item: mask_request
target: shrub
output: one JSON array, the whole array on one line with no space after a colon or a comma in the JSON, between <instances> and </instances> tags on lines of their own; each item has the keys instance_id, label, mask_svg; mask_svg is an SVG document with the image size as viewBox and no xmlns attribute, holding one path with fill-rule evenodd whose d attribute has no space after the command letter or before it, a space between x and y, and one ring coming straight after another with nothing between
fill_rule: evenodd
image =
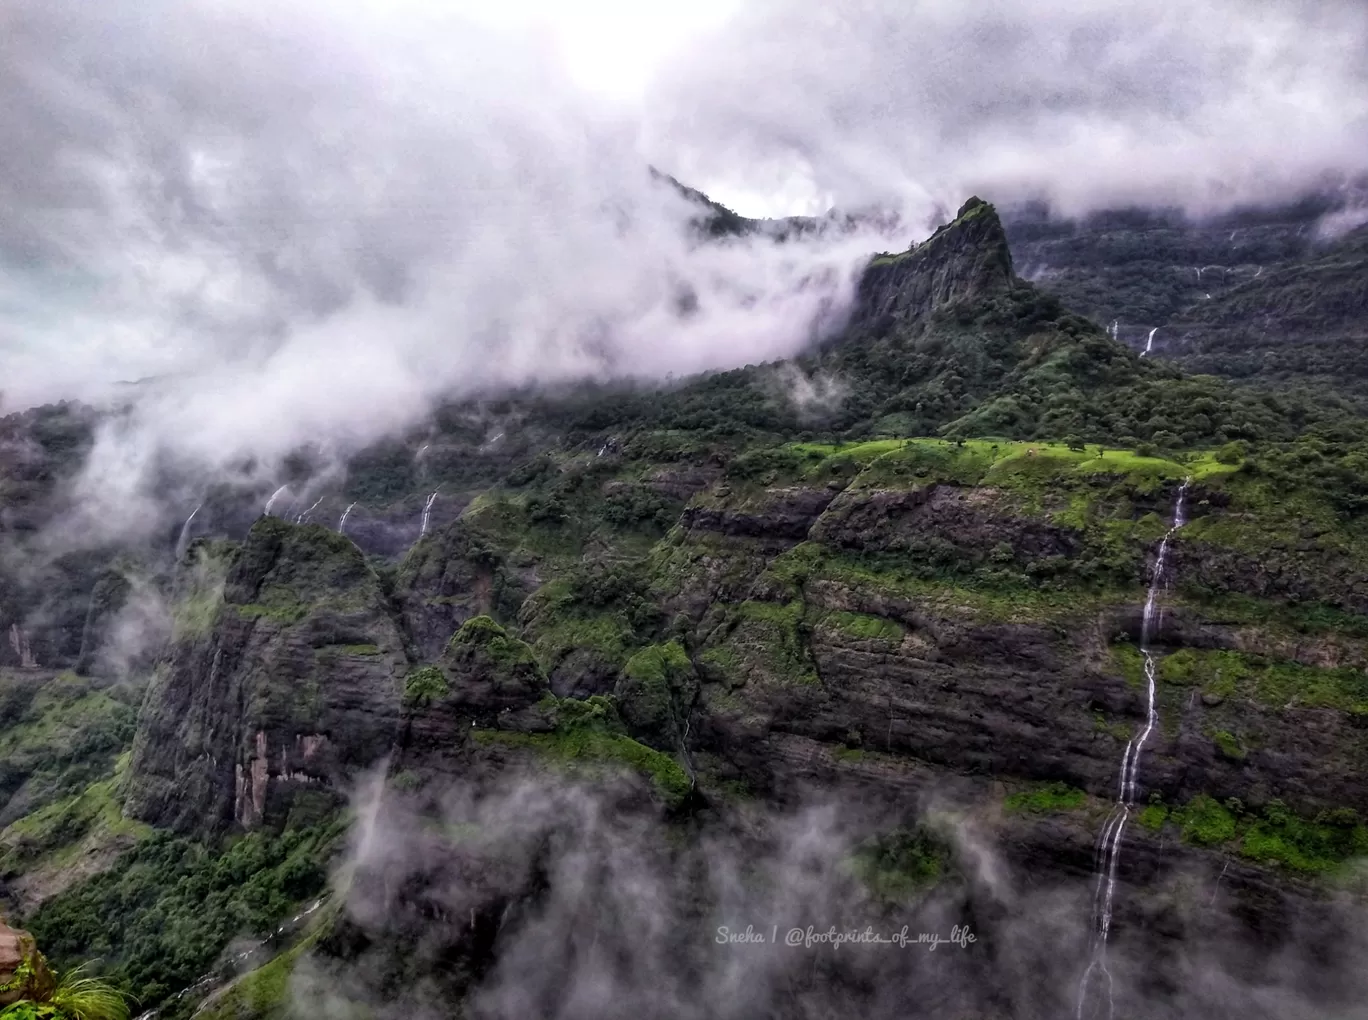
<instances>
[{"instance_id":1,"label":"shrub","mask_svg":"<svg viewBox=\"0 0 1368 1020\"><path fill-rule=\"evenodd\" d=\"M450 690L450 685L444 673L436 666L423 666L409 673L405 681L404 703L412 707L423 707L435 700L446 696Z\"/></svg>"}]
</instances>

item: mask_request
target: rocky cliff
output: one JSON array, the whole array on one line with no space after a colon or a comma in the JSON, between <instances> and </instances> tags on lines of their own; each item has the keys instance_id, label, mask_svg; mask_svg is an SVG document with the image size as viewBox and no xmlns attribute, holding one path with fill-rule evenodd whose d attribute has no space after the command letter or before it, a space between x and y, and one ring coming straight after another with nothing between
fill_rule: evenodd
<instances>
[{"instance_id":1,"label":"rocky cliff","mask_svg":"<svg viewBox=\"0 0 1368 1020\"><path fill-rule=\"evenodd\" d=\"M127 810L134 817L179 830L214 832L233 822L241 826L305 824L339 802L352 777L387 753L395 733L406 663L404 644L377 575L350 540L318 525L292 525L274 518L262 518L237 550L197 546L197 566L184 580L173 646L147 694L134 747Z\"/></svg>"}]
</instances>

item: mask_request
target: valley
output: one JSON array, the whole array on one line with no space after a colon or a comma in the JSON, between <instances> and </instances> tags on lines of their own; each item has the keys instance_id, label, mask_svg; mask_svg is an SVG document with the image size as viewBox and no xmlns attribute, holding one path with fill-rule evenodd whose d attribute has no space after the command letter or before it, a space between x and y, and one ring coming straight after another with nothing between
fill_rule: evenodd
<instances>
[{"instance_id":1,"label":"valley","mask_svg":"<svg viewBox=\"0 0 1368 1020\"><path fill-rule=\"evenodd\" d=\"M908 1000L946 1017L1106 1016L1100 1001L1076 999L1090 960L1102 959L1127 1015L1267 1015L1268 1000L1329 1014L1356 1002L1368 831L1368 435L1357 381L1368 321L1364 228L1311 250L1299 240L1324 209L1294 210L1231 228L1099 221L1083 229L1017 221L975 198L923 244L870 259L847 321L797 358L650 387L615 383L500 393L439 408L423 429L360 450L339 482L302 451L270 486L203 484L150 540L52 555L43 528L66 513L99 413L68 403L0 421L0 906L60 969L88 960L163 1020L283 1020L305 1007L342 1017L569 1015L901 1016ZM717 946L714 930L826 925L976 933L974 945L888 953Z\"/></svg>"}]
</instances>

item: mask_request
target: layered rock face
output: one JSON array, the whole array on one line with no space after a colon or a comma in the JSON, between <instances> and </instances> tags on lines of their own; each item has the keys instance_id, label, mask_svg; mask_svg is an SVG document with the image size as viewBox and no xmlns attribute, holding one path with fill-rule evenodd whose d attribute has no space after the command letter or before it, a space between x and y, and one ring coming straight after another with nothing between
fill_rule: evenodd
<instances>
[{"instance_id":1,"label":"layered rock face","mask_svg":"<svg viewBox=\"0 0 1368 1020\"><path fill-rule=\"evenodd\" d=\"M919 323L938 310L962 303L966 304L1006 288L1013 279L1012 257L994 207L973 197L962 206L953 222L940 228L931 238L902 254L876 257L860 280L853 318L860 328L881 333Z\"/></svg>"},{"instance_id":2,"label":"layered rock face","mask_svg":"<svg viewBox=\"0 0 1368 1020\"><path fill-rule=\"evenodd\" d=\"M356 772L380 759L391 746L399 712L405 662L404 644L375 573L350 541L324 528L262 518L229 563L206 552L192 589L183 593L174 646L147 696L134 749L127 808L134 817L182 830L212 831L232 822L249 827L269 822L303 821L336 802Z\"/></svg>"}]
</instances>

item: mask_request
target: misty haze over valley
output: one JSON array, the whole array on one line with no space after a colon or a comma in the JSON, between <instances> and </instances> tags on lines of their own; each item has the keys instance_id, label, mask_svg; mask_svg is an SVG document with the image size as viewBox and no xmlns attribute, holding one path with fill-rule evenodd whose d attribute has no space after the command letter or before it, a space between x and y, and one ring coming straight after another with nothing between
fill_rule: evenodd
<instances>
[{"instance_id":1,"label":"misty haze over valley","mask_svg":"<svg viewBox=\"0 0 1368 1020\"><path fill-rule=\"evenodd\" d=\"M1368 187L1368 7L1343 0L1003 0L994 3L705 0L677 9L603 1L346 0L13 0L0 9L0 753L0 1020L345 1020L910 1017L1097 1020L1368 1017Z\"/></svg>"}]
</instances>

